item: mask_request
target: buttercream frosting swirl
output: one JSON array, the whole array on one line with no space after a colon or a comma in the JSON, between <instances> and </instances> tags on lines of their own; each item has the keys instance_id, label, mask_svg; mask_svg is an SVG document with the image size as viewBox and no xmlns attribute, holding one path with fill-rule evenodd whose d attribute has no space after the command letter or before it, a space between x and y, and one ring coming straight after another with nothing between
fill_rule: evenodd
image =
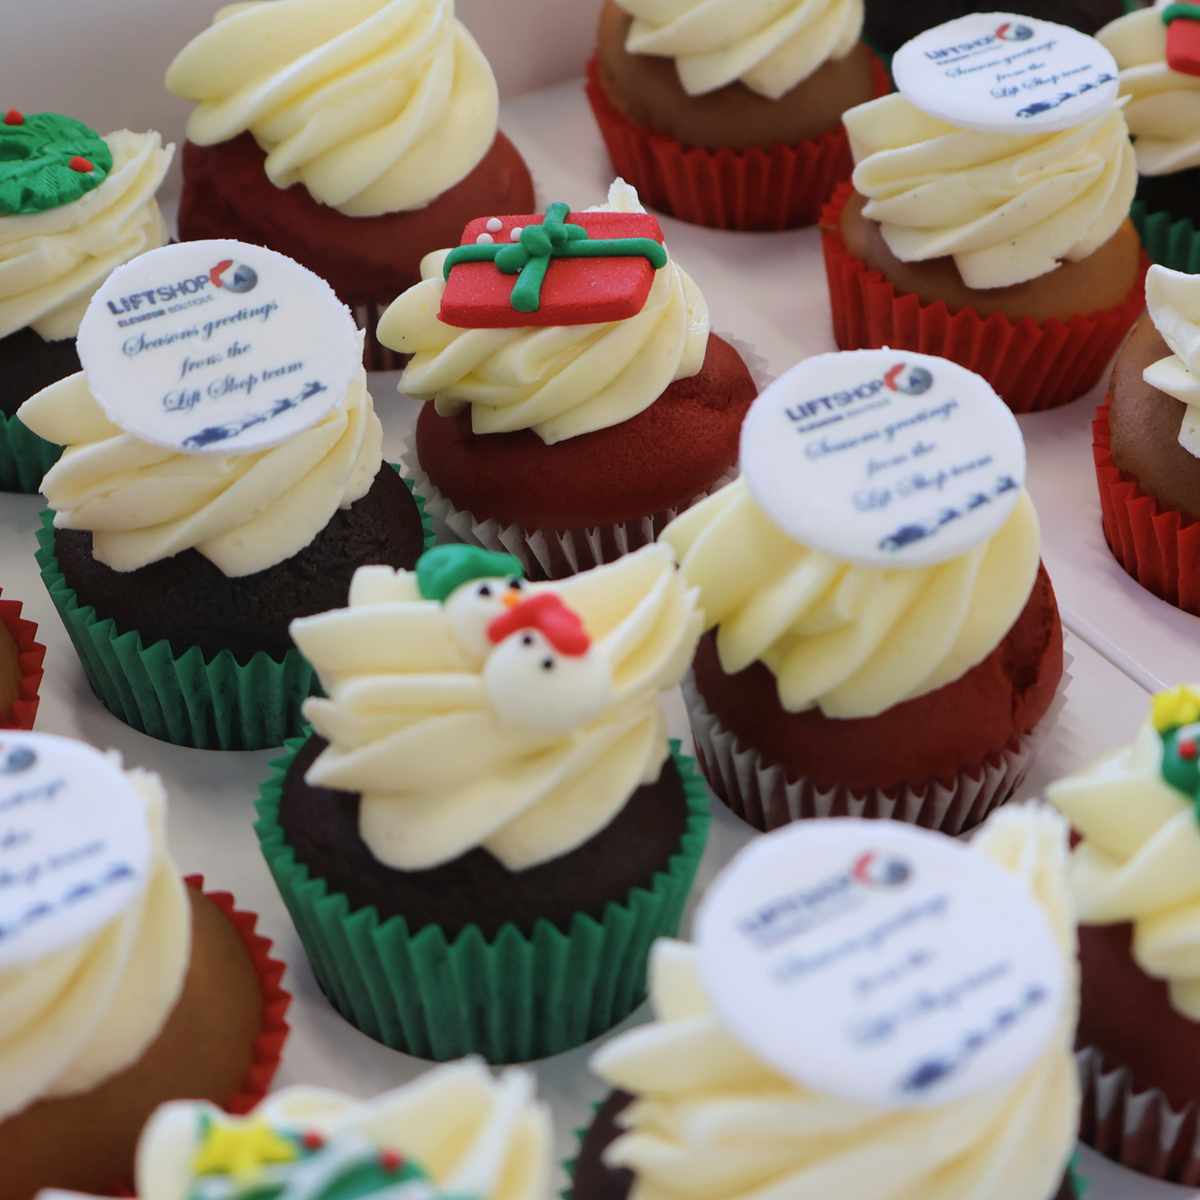
<instances>
[{"instance_id":1,"label":"buttercream frosting swirl","mask_svg":"<svg viewBox=\"0 0 1200 1200\"><path fill-rule=\"evenodd\" d=\"M826 60L844 58L859 41L864 19L863 0L618 0L620 6L635 17L626 39L626 49L631 53L674 57L681 84L690 95L705 94L740 80L748 89L775 101L816 71Z\"/></svg>"},{"instance_id":2,"label":"buttercream frosting swirl","mask_svg":"<svg viewBox=\"0 0 1200 1200\"><path fill-rule=\"evenodd\" d=\"M514 872L566 854L606 826L640 785L657 780L669 749L658 693L680 683L700 634L701 616L667 546L651 545L611 563L558 582L524 585L526 596L553 595L580 618L595 657L608 666L611 682L601 711L565 732L536 732L496 700L488 667L504 647L489 652L459 621L453 595L446 603L421 599L415 572L367 566L355 573L347 608L296 620L291 625L292 638L316 669L328 698L308 699L303 712L329 744L306 773L310 784L361 793L360 835L378 861L407 871L431 868L481 846ZM542 689L555 709L570 702L533 677L522 700L528 706ZM491 614L482 610L480 635Z\"/></svg>"},{"instance_id":3,"label":"buttercream frosting swirl","mask_svg":"<svg viewBox=\"0 0 1200 1200\"><path fill-rule=\"evenodd\" d=\"M703 986L695 948L663 938L652 949L649 990L655 1021L610 1039L592 1058L591 1067L607 1082L636 1096L618 1120L629 1130L606 1150L605 1162L634 1171L631 1200L723 1200L727 1197L852 1195L867 1200L930 1195L941 1200L980 1200L997 1195L1017 1200L1042 1200L1054 1194L1074 1146L1078 1120L1078 1084L1072 1049L1076 1003L1074 923L1066 877L1066 827L1050 809L1014 805L994 813L970 846L1021 879L1041 906L1061 947L1071 1001L1065 1004L1056 1033L1036 1062L1020 1078L965 1099L936 1106L889 1110L832 1097L781 1076L736 1039L720 1021Z\"/></svg>"},{"instance_id":4,"label":"buttercream frosting swirl","mask_svg":"<svg viewBox=\"0 0 1200 1200\"><path fill-rule=\"evenodd\" d=\"M135 769L126 775L144 803L151 844L146 886L132 903L93 934L27 965L0 970L0 1121L38 1100L86 1092L138 1060L160 1031L179 995L190 956L191 917L187 892L165 843L165 796L158 775Z\"/></svg>"},{"instance_id":5,"label":"buttercream frosting swirl","mask_svg":"<svg viewBox=\"0 0 1200 1200\"><path fill-rule=\"evenodd\" d=\"M1084 260L1114 235L1128 215L1137 185L1137 170L1120 99L1107 112L1073 128L1051 133L1005 134L962 129L927 114L898 92L850 109L844 116L855 164L853 187L868 200L863 215L879 222L884 240L898 259L912 263L951 255L966 286L982 289L1010 286L1044 275L1066 261Z\"/></svg>"},{"instance_id":6,"label":"buttercream frosting swirl","mask_svg":"<svg viewBox=\"0 0 1200 1200\"><path fill-rule=\"evenodd\" d=\"M1183 402L1186 406L1178 438L1179 443L1196 457L1200 457L1200 278L1157 265L1150 267L1146 282L1147 309L1154 325L1174 353L1146 367L1142 377L1149 384Z\"/></svg>"},{"instance_id":7,"label":"buttercream frosting swirl","mask_svg":"<svg viewBox=\"0 0 1200 1200\"><path fill-rule=\"evenodd\" d=\"M1138 171L1144 175L1166 174L1200 165L1200 77L1174 71L1166 63L1167 28L1162 19L1162 9L1167 5L1161 1L1156 7L1127 14L1104 26L1095 36L1115 58L1119 67L1120 95L1131 97L1124 113L1134 142Z\"/></svg>"},{"instance_id":8,"label":"buttercream frosting swirl","mask_svg":"<svg viewBox=\"0 0 1200 1200\"><path fill-rule=\"evenodd\" d=\"M154 196L170 165L174 145L163 146L159 133L136 134L122 129L103 138L114 156L112 170L102 184L70 203L41 212L0 216L0 339L29 325L48 342L74 337L91 297L113 270L142 253L165 245L170 236Z\"/></svg>"},{"instance_id":9,"label":"buttercream frosting swirl","mask_svg":"<svg viewBox=\"0 0 1200 1200\"><path fill-rule=\"evenodd\" d=\"M272 184L283 189L301 181L315 200L354 218L421 208L468 175L485 155L496 136L499 98L492 70L473 38L455 16L453 0L263 0L220 8L210 26L179 53L168 70L165 86L179 97L199 103L186 126L189 139L197 145L216 145L249 130L266 153L265 171Z\"/></svg>"},{"instance_id":10,"label":"buttercream frosting swirl","mask_svg":"<svg viewBox=\"0 0 1200 1200\"><path fill-rule=\"evenodd\" d=\"M1191 1020L1200 1020L1200 831L1194 799L1167 783L1163 776L1164 742L1151 717L1140 728L1132 744L1099 759L1081 773L1051 784L1046 795L1083 836L1072 856L1070 876L1080 922L1090 924L1133 923L1132 957L1148 975L1167 981L1172 1005Z\"/></svg>"},{"instance_id":11,"label":"buttercream frosting swirl","mask_svg":"<svg viewBox=\"0 0 1200 1200\"><path fill-rule=\"evenodd\" d=\"M467 1059L433 1067L413 1081L366 1102L329 1090L299 1085L279 1090L261 1101L250 1118L230 1118L209 1103L178 1101L162 1105L146 1125L137 1150L136 1181L138 1200L187 1200L196 1179L195 1164L205 1125L233 1130L249 1124L295 1134L314 1133L329 1141L347 1133L362 1135L382 1151L397 1151L424 1171L441 1194L483 1200L544 1200L549 1191L553 1134L547 1105L536 1099L533 1076L512 1067L495 1080L479 1059Z\"/></svg>"},{"instance_id":12,"label":"buttercream frosting swirl","mask_svg":"<svg viewBox=\"0 0 1200 1200\"><path fill-rule=\"evenodd\" d=\"M426 256L421 265L422 282L401 295L380 318L376 335L383 345L413 356L399 380L399 389L415 399L434 402L440 416L454 416L469 406L475 434L532 429L547 445L625 422L650 406L674 380L695 376L703 367L710 325L708 308L698 287L673 260L657 271L645 306L632 318L598 324L481 329L456 328L437 319L444 290L443 267L449 247ZM608 203L586 211L644 212L632 187L617 179L610 190Z\"/></svg>"},{"instance_id":13,"label":"buttercream frosting swirl","mask_svg":"<svg viewBox=\"0 0 1200 1200\"><path fill-rule=\"evenodd\" d=\"M67 448L42 481L42 492L56 512L55 527L93 531L93 557L117 571L131 571L193 547L230 577L259 572L298 553L325 527L337 509L346 508L367 493L382 463L382 432L361 366L344 396L319 423L275 447L253 453L223 456L188 454L150 444L110 422L91 393L83 371L45 388L20 406L19 418L41 437Z\"/></svg>"},{"instance_id":14,"label":"buttercream frosting swirl","mask_svg":"<svg viewBox=\"0 0 1200 1200\"><path fill-rule=\"evenodd\" d=\"M733 675L760 659L775 675L781 705L794 713L816 706L829 718L870 717L951 682L989 655L1018 618L1033 588L1039 566L1040 530L1032 502L1024 490L1007 522L992 538L968 553L932 567L889 569L849 564L792 540L769 520L741 478L673 520L660 537L675 549L688 584L698 588L708 627L717 626L717 649L723 669Z\"/></svg>"}]
</instances>

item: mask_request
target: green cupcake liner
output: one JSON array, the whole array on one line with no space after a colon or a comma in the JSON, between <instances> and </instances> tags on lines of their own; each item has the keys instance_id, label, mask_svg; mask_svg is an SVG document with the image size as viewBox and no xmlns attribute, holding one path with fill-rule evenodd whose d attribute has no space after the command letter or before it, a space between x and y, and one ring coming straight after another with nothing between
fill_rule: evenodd
<instances>
[{"instance_id":1,"label":"green cupcake liner","mask_svg":"<svg viewBox=\"0 0 1200 1200\"><path fill-rule=\"evenodd\" d=\"M77 594L66 582L54 550L53 510L42 511L36 556L44 582L83 665L90 686L105 707L125 723L153 737L179 745L214 750L253 750L279 747L306 727L300 706L308 696L321 690L314 670L297 649L289 649L280 662L261 651L243 665L226 649L207 661L198 646L176 656L165 639L146 647L136 629L120 634L113 618L99 618L94 606L80 604ZM426 550L436 539L422 498L413 492L422 520Z\"/></svg>"},{"instance_id":2,"label":"green cupcake liner","mask_svg":"<svg viewBox=\"0 0 1200 1200\"><path fill-rule=\"evenodd\" d=\"M324 879L312 877L287 843L278 820L284 777L304 738L288 740L286 756L272 763L272 776L261 786L256 831L269 867L303 943L319 985L337 1010L360 1030L388 1046L423 1058L444 1061L477 1052L495 1064L535 1059L563 1052L609 1030L645 998L648 953L655 938L676 934L706 841L710 819L707 789L692 760L680 753L678 740L670 745L684 788L689 816L679 848L648 888L634 887L623 904L608 903L601 921L577 912L567 932L540 918L528 938L510 922L489 942L477 925L466 926L450 943L440 927L428 924L412 936L402 915L381 921L374 905L352 911L345 893L330 892Z\"/></svg>"},{"instance_id":3,"label":"green cupcake liner","mask_svg":"<svg viewBox=\"0 0 1200 1200\"><path fill-rule=\"evenodd\" d=\"M1153 262L1184 273L1200 274L1200 233L1188 217L1173 222L1169 213L1162 211L1150 213L1144 201L1134 200L1130 214L1146 252Z\"/></svg>"},{"instance_id":4,"label":"green cupcake liner","mask_svg":"<svg viewBox=\"0 0 1200 1200\"><path fill-rule=\"evenodd\" d=\"M35 434L17 416L0 413L0 492L37 493L45 474L61 456L64 447L48 441Z\"/></svg>"}]
</instances>

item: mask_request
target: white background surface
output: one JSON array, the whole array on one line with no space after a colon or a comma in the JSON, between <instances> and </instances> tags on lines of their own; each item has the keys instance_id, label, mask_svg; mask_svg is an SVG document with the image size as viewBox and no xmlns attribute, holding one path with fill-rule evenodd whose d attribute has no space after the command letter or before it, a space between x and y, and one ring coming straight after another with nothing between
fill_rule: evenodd
<instances>
[{"instance_id":1,"label":"white background surface","mask_svg":"<svg viewBox=\"0 0 1200 1200\"><path fill-rule=\"evenodd\" d=\"M33 556L40 498L0 494L0 584L6 597L23 600L48 650L37 728L121 749L128 763L160 771L170 794L169 837L181 869L204 872L209 886L233 890L240 906L261 913L260 929L276 943L275 953L290 964L284 985L293 993L292 1030L275 1086L304 1082L333 1087L365 1097L412 1078L428 1065L376 1044L346 1023L321 996L258 849L251 825L258 784L277 752L223 753L181 749L146 737L121 724L96 701L39 577ZM1090 422L1104 388L1057 412L1020 418L1029 453L1029 486L1043 522L1044 557L1058 593L1073 662L1067 705L1019 795L1027 796L1130 737L1148 709L1148 690L1200 677L1200 621L1144 593L1116 564L1103 541L1092 461ZM0 108L49 109L80 116L99 129L154 127L179 140L187 108L161 89L161 77L174 52L207 22L213 0L0 0ZM610 180L609 166L577 78L591 46L599 0L459 0L459 11L488 51L507 97L500 123L527 158L539 187L539 203L565 199L577 208L601 202ZM752 344L776 375L807 355L834 349L818 232L812 229L775 234L734 235L662 220L673 254L702 287L715 327ZM585 1124L603 1089L584 1069L591 1046L534 1065L542 1094L554 1107L559 1156L574 1153L573 1127ZM1185 1194L1183 1189L1138 1177L1084 1150L1086 1172L1094 1182L1088 1200L1115 1200ZM394 459L415 419L415 404L395 394L395 375L376 375L370 385L386 430L385 452ZM701 888L753 832L715 801L714 824L698 881ZM668 698L672 732L690 742L678 694ZM564 79L572 81L532 94L520 94ZM626 1024L648 1018L644 1006Z\"/></svg>"}]
</instances>

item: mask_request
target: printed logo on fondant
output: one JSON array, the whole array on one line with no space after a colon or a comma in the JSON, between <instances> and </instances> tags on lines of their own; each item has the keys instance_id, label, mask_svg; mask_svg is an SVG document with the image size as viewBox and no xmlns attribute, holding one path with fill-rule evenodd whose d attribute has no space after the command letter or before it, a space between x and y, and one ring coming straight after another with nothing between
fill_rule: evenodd
<instances>
[{"instance_id":1,"label":"printed logo on fondant","mask_svg":"<svg viewBox=\"0 0 1200 1200\"><path fill-rule=\"evenodd\" d=\"M985 1091L1020 1075L1044 1052L1060 1021L1068 986L1063 961L1047 918L1022 882L964 844L918 827L856 818L833 818L817 822L797 822L751 842L717 878L700 903L695 928L705 989L730 1032L783 1074L803 1085L858 1103L887 1107L939 1105Z\"/></svg>"},{"instance_id":2,"label":"printed logo on fondant","mask_svg":"<svg viewBox=\"0 0 1200 1200\"><path fill-rule=\"evenodd\" d=\"M89 388L110 420L146 442L186 454L243 455L274 447L320 422L342 399L361 364L361 348L352 316L325 281L282 254L229 239L174 244L142 255L115 271L94 296L81 325L77 345Z\"/></svg>"},{"instance_id":3,"label":"printed logo on fondant","mask_svg":"<svg viewBox=\"0 0 1200 1200\"><path fill-rule=\"evenodd\" d=\"M820 355L798 364L765 390L749 409L741 434L741 466L753 498L776 526L795 541L844 561L880 567L923 567L946 561L979 546L1000 530L1015 506L1025 478L1024 444L1014 417L985 380L955 363L915 353L900 357L886 349Z\"/></svg>"},{"instance_id":4,"label":"printed logo on fondant","mask_svg":"<svg viewBox=\"0 0 1200 1200\"><path fill-rule=\"evenodd\" d=\"M1118 96L1119 70L1113 56L1095 39L1068 27L1030 17L1001 13L974 13L927 30L904 45L893 58L892 70L899 91L921 110L956 127L1003 134L1048 133L1077 126L1108 111Z\"/></svg>"},{"instance_id":5,"label":"printed logo on fondant","mask_svg":"<svg viewBox=\"0 0 1200 1200\"><path fill-rule=\"evenodd\" d=\"M0 736L0 970L26 965L88 937L125 909L145 887L151 846L143 801L114 759L79 741L40 734L8 732Z\"/></svg>"}]
</instances>

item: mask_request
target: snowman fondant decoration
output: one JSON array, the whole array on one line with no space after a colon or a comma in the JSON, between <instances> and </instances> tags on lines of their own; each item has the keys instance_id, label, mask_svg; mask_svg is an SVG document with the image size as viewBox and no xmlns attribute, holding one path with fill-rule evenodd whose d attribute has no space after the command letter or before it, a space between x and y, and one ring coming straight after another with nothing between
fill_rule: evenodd
<instances>
[{"instance_id":1,"label":"snowman fondant decoration","mask_svg":"<svg viewBox=\"0 0 1200 1200\"><path fill-rule=\"evenodd\" d=\"M542 734L563 735L585 726L605 711L612 699L613 681L611 664L593 646L580 618L551 590L532 588L523 578L523 567L516 557L463 545L446 545L427 551L417 563L417 582L422 598L441 602L456 641L469 656L480 662L484 687L500 722Z\"/></svg>"}]
</instances>

